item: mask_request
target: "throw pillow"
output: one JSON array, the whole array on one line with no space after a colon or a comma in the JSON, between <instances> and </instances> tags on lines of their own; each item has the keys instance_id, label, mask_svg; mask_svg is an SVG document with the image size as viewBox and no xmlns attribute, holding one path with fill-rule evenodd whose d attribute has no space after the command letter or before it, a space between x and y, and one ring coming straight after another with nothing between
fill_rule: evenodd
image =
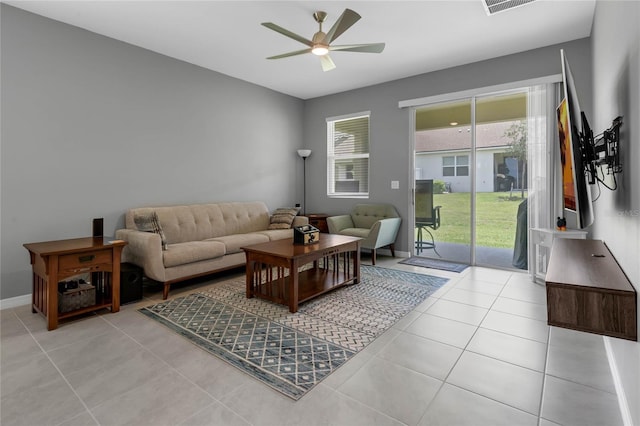
<instances>
[{"instance_id":1,"label":"throw pillow","mask_svg":"<svg viewBox=\"0 0 640 426\"><path fill-rule=\"evenodd\" d=\"M155 211L148 214L138 214L134 215L134 222L139 231L156 233L160 235L163 250L167 250L168 246L165 235L160 225L157 214Z\"/></svg>"},{"instance_id":2,"label":"throw pillow","mask_svg":"<svg viewBox=\"0 0 640 426\"><path fill-rule=\"evenodd\" d=\"M270 222L268 229L290 229L295 217L298 213L300 209L299 207L292 208L289 207L285 208L280 208L276 209L271 217Z\"/></svg>"}]
</instances>

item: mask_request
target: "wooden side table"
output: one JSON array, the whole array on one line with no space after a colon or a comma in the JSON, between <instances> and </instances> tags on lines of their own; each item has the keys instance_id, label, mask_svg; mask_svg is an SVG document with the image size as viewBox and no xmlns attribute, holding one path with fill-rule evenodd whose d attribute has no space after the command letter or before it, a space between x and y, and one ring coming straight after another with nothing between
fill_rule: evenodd
<instances>
[{"instance_id":1,"label":"wooden side table","mask_svg":"<svg viewBox=\"0 0 640 426\"><path fill-rule=\"evenodd\" d=\"M39 312L46 317L48 330L53 330L57 328L59 319L71 317L105 308L110 308L112 312L118 312L120 307L120 262L122 249L127 243L123 241L100 237L88 237L73 239L24 244L25 248L29 251L32 268L33 291L32 296L32 313ZM58 305L58 283L64 279L87 273L91 275L91 283L95 288L96 296L94 304L63 313L59 312Z\"/></svg>"},{"instance_id":2,"label":"wooden side table","mask_svg":"<svg viewBox=\"0 0 640 426\"><path fill-rule=\"evenodd\" d=\"M325 214L308 214L306 215L309 219L309 224L317 228L320 232L325 233L329 233L328 226L326 220L329 215Z\"/></svg>"}]
</instances>

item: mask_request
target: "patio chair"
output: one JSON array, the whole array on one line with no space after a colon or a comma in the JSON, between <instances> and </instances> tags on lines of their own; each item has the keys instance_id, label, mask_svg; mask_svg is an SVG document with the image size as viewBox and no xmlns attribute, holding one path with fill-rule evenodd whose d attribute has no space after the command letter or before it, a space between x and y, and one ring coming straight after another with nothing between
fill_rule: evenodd
<instances>
[{"instance_id":1,"label":"patio chair","mask_svg":"<svg viewBox=\"0 0 640 426\"><path fill-rule=\"evenodd\" d=\"M422 250L429 249L433 249L436 254L441 257L437 251L434 237L429 228L436 231L440 226L440 210L441 206L433 206L433 180L416 180L415 185L415 225L417 229L416 252L419 255ZM430 241L424 241L424 233L428 233L430 237Z\"/></svg>"},{"instance_id":2,"label":"patio chair","mask_svg":"<svg viewBox=\"0 0 640 426\"><path fill-rule=\"evenodd\" d=\"M392 256L395 257L394 245L401 222L401 219L393 206L388 204L357 204L353 209L350 214L330 217L326 218L330 234L336 234L354 236L364 238L361 242L361 248L371 249L372 253L372 264L375 265L376 261L376 249L387 246L390 248Z\"/></svg>"}]
</instances>

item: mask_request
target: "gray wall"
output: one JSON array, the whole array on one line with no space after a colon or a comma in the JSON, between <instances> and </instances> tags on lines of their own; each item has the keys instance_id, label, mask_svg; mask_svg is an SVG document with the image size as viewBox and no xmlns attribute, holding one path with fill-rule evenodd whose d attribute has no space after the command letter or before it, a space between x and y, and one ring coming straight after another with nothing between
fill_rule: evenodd
<instances>
[{"instance_id":1,"label":"gray wall","mask_svg":"<svg viewBox=\"0 0 640 426\"><path fill-rule=\"evenodd\" d=\"M619 115L624 116L624 123L621 129L621 151L624 167L617 191L613 192L603 189L599 199L594 204L593 238L604 240L637 290L640 290L640 57L640 2L608 1L597 3L592 36L593 66L593 114L590 119L594 132L598 133L611 126L611 120ZM610 343L614 359L620 374L621 383L630 411L630 424L640 425L640 344L619 339L607 339ZM640 298L637 311L640 311Z\"/></svg>"},{"instance_id":2,"label":"gray wall","mask_svg":"<svg viewBox=\"0 0 640 426\"><path fill-rule=\"evenodd\" d=\"M564 48L570 60L580 97L581 105L587 112L591 112L591 59L589 38L457 67L307 101L304 122L305 146L313 150L314 154L307 160L307 212L342 213L350 210L353 205L359 202L381 202L394 204L404 221L395 248L401 251L409 252L408 234L413 227L408 221L411 196L409 186L412 131L410 127L410 109L398 109L398 101L438 95L542 77L561 73L560 49ZM338 199L328 198L326 194L326 129L325 118L357 112L371 110L370 130L370 200ZM400 190L391 189L391 180L400 181Z\"/></svg>"},{"instance_id":3,"label":"gray wall","mask_svg":"<svg viewBox=\"0 0 640 426\"><path fill-rule=\"evenodd\" d=\"M0 299L32 293L28 251L22 247L24 243L91 235L91 219L104 216L107 236L123 225L123 214L127 208L145 205L224 201L263 200L271 209L300 202L302 195L302 163L296 153L302 139L303 101L208 70L2 4L1 9L1 106L2 110L1 151L1 276Z\"/></svg>"}]
</instances>

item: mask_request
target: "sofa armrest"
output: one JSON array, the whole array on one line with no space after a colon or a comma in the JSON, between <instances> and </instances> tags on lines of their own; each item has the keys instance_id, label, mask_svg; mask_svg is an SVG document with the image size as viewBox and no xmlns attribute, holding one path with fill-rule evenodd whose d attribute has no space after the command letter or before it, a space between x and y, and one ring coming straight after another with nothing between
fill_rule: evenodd
<instances>
[{"instance_id":1,"label":"sofa armrest","mask_svg":"<svg viewBox=\"0 0 640 426\"><path fill-rule=\"evenodd\" d=\"M354 228L353 220L350 215L342 215L338 216L327 217L326 221L329 229L329 233L333 234L337 234L344 229L350 228Z\"/></svg>"},{"instance_id":2,"label":"sofa armrest","mask_svg":"<svg viewBox=\"0 0 640 426\"><path fill-rule=\"evenodd\" d=\"M309 220L308 217L304 216L295 216L291 226L294 227L307 225L309 224Z\"/></svg>"},{"instance_id":3,"label":"sofa armrest","mask_svg":"<svg viewBox=\"0 0 640 426\"><path fill-rule=\"evenodd\" d=\"M385 218L387 219L382 219L375 222L371 229L368 238L362 243L362 247L374 249L395 243L396 238L401 224L401 218Z\"/></svg>"},{"instance_id":4,"label":"sofa armrest","mask_svg":"<svg viewBox=\"0 0 640 426\"><path fill-rule=\"evenodd\" d=\"M143 268L144 273L147 277L160 282L165 282L165 270L163 260L162 242L159 234L155 233L138 231L131 229L121 229L116 231L115 238L127 241L128 245L123 250L122 257L122 261L132 263Z\"/></svg>"}]
</instances>

